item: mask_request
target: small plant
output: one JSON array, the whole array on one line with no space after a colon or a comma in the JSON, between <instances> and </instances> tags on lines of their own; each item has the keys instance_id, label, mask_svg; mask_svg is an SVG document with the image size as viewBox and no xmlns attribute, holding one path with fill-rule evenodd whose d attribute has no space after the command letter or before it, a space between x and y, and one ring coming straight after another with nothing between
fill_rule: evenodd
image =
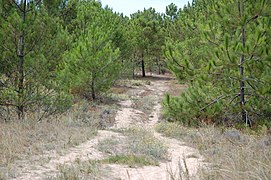
<instances>
[{"instance_id":1,"label":"small plant","mask_svg":"<svg viewBox=\"0 0 271 180\"><path fill-rule=\"evenodd\" d=\"M180 138L187 135L187 130L183 130L183 127L178 123L177 122L175 123L162 122L162 123L157 124L155 128L157 132L164 134L166 136L176 138Z\"/></svg>"},{"instance_id":2,"label":"small plant","mask_svg":"<svg viewBox=\"0 0 271 180\"><path fill-rule=\"evenodd\" d=\"M146 114L150 114L152 112L153 108L154 104L155 106L156 97L152 95L148 95L146 96L141 97L143 98L138 98L134 99L134 103L133 106L134 108L143 112Z\"/></svg>"},{"instance_id":3,"label":"small plant","mask_svg":"<svg viewBox=\"0 0 271 180\"><path fill-rule=\"evenodd\" d=\"M101 178L102 172L103 171L100 164L99 165L98 161L92 161L92 160L84 162L80 162L78 159L75 164L71 165L63 165L59 166L59 170L60 172L57 177L56 179L61 180L69 180L88 179L97 179L97 180Z\"/></svg>"},{"instance_id":4,"label":"small plant","mask_svg":"<svg viewBox=\"0 0 271 180\"><path fill-rule=\"evenodd\" d=\"M150 80L146 80L145 84L147 85L151 85L151 81Z\"/></svg>"},{"instance_id":5,"label":"small plant","mask_svg":"<svg viewBox=\"0 0 271 180\"><path fill-rule=\"evenodd\" d=\"M132 153L145 155L155 159L164 160L167 158L167 148L164 144L164 143L154 137L154 135L150 132L144 129L138 128L130 128L132 129L128 129L125 133L128 137L128 142L130 150Z\"/></svg>"},{"instance_id":6,"label":"small plant","mask_svg":"<svg viewBox=\"0 0 271 180\"><path fill-rule=\"evenodd\" d=\"M157 166L159 165L158 161L155 160L146 156L142 155L134 155L130 154L132 155L119 155L109 156L109 157L105 159L100 161L100 162L114 164L126 164L130 167L134 167L149 166Z\"/></svg>"},{"instance_id":7,"label":"small plant","mask_svg":"<svg viewBox=\"0 0 271 180\"><path fill-rule=\"evenodd\" d=\"M132 83L132 86L142 86L142 83L138 81L136 81Z\"/></svg>"},{"instance_id":8,"label":"small plant","mask_svg":"<svg viewBox=\"0 0 271 180\"><path fill-rule=\"evenodd\" d=\"M189 180L194 178L195 177L191 177L189 173L188 166L187 168L187 163L185 157L183 157L183 164L180 159L178 163L178 168L175 170L173 170L171 166L167 167L167 172L169 175L171 180Z\"/></svg>"},{"instance_id":9,"label":"small plant","mask_svg":"<svg viewBox=\"0 0 271 180\"><path fill-rule=\"evenodd\" d=\"M105 139L101 141L98 142L98 150L104 153L111 154L115 154L122 153L124 151L122 147L123 146L120 141L121 140L116 139L116 137L112 137L112 138Z\"/></svg>"},{"instance_id":10,"label":"small plant","mask_svg":"<svg viewBox=\"0 0 271 180\"><path fill-rule=\"evenodd\" d=\"M128 129L124 129L120 132L127 136L122 139L111 139L113 138L103 140L98 143L98 150L111 155L109 157L100 161L100 162L105 163L109 163L126 164L132 167L138 166L159 165L158 161L167 159L167 148L162 142L155 138L153 134L149 132L144 129L138 128L132 128Z\"/></svg>"}]
</instances>

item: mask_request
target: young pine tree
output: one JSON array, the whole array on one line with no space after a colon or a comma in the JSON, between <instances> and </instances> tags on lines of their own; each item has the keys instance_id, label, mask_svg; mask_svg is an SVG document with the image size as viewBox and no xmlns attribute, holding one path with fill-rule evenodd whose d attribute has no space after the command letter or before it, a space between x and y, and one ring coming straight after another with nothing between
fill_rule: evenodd
<instances>
[{"instance_id":1,"label":"young pine tree","mask_svg":"<svg viewBox=\"0 0 271 180\"><path fill-rule=\"evenodd\" d=\"M7 110L16 110L19 119L24 119L26 111L42 111L41 116L55 112L61 109L68 104L63 96L66 96L59 90L61 89L55 80L58 65L63 61L61 57L68 43L68 38L66 33L57 22L57 20L49 16L45 10L41 1L10 1L4 0L1 5L2 10L0 18L0 75L0 103L2 107ZM64 106L56 104L65 101ZM7 115L11 116L12 114Z\"/></svg>"},{"instance_id":2,"label":"young pine tree","mask_svg":"<svg viewBox=\"0 0 271 180\"><path fill-rule=\"evenodd\" d=\"M81 92L84 97L95 100L98 94L109 89L113 82L117 79L121 69L121 62L119 59L120 51L112 45L112 34L114 34L114 14L110 11L102 9L101 4L95 1L86 1L78 3L77 12L78 12L76 20L79 26L76 33L78 37L72 48L65 56L66 61L61 76L69 89L77 90Z\"/></svg>"},{"instance_id":3,"label":"young pine tree","mask_svg":"<svg viewBox=\"0 0 271 180\"><path fill-rule=\"evenodd\" d=\"M210 119L217 123L231 123L241 122L250 125L263 118L267 119L270 114L270 91L268 87L270 83L270 27L270 13L269 2L265 0L257 1L226 0L217 2L215 1L203 1L199 0L194 2L190 8L184 10L182 14L184 18L183 30L189 28L193 29L191 37L185 33L181 34L184 39L175 46L173 39L168 45L167 55L169 59L169 65L174 73L180 78L192 80L190 83L189 89L178 98L172 98L168 97L165 104L171 117L175 116L183 122L185 118L197 123L198 119L206 120ZM190 15L197 15L195 19ZM196 37L198 41L193 41ZM184 15L189 14L189 17Z\"/></svg>"}]
</instances>

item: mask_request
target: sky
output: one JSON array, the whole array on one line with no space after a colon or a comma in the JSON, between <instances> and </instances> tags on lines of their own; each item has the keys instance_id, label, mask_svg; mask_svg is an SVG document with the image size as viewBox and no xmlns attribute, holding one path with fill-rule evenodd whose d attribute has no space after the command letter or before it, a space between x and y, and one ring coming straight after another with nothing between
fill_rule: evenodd
<instances>
[{"instance_id":1,"label":"sky","mask_svg":"<svg viewBox=\"0 0 271 180\"><path fill-rule=\"evenodd\" d=\"M122 13L127 16L131 16L129 15L136 12L139 10L144 10L144 8L148 9L149 7L153 7L158 12L165 13L166 6L172 3L176 4L179 7L177 8L182 8L188 1L190 2L193 0L101 0L103 6L107 5L111 8L113 8L113 11L116 12Z\"/></svg>"}]
</instances>

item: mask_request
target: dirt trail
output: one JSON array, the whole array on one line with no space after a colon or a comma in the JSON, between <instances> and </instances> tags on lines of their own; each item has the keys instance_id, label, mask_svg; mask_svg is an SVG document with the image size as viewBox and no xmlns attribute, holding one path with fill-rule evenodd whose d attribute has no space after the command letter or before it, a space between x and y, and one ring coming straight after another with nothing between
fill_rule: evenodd
<instances>
[{"instance_id":1,"label":"dirt trail","mask_svg":"<svg viewBox=\"0 0 271 180\"><path fill-rule=\"evenodd\" d=\"M168 91L169 86L167 80L160 80L151 82L151 85L146 86L143 90L134 94L135 96L139 96L146 91L151 91L153 96L155 94L155 105L148 121L143 124L141 122L135 121L131 118L126 117L137 117L137 115L143 113L139 111L134 111L130 107L133 102L124 102L125 108L124 106L117 115L116 119L118 120L116 127L121 128L127 128L131 124L136 125L141 125L149 131L153 132L155 137L163 141L167 145L168 149L169 157L169 161L161 163L159 166L147 166L140 168L131 168L119 165L110 165L111 169L115 172L115 176L119 179L140 180L156 180L179 179L184 178L188 176L194 179L198 179L196 175L198 169L203 159L196 150L185 145L184 143L174 139L163 137L162 134L155 132L154 127L158 123L161 110L161 98L163 97L164 93ZM125 116L121 115L125 114Z\"/></svg>"},{"instance_id":2,"label":"dirt trail","mask_svg":"<svg viewBox=\"0 0 271 180\"><path fill-rule=\"evenodd\" d=\"M112 130L116 130L133 126L140 126L145 128L149 131L153 132L154 136L164 142L168 146L169 162L161 162L159 166L147 166L139 168L130 168L124 165L108 165L112 171L111 179L120 179L143 180L162 180L171 179L170 174L179 180L180 169L187 169L190 177L197 179L195 176L198 168L202 162L202 158L196 150L184 145L184 143L176 140L164 137L160 133L155 132L154 127L157 122L158 122L161 110L161 105L160 103L164 93L168 90L169 87L168 80L163 77L156 77L158 80L151 81L150 85L146 85L138 88L133 88L131 91L133 98L120 103L121 107L117 114L115 119L116 121L115 125L108 130L99 131L97 137L76 147L69 149L68 153L64 155L50 154L48 155L52 160L45 164L41 165L28 165L20 168L20 177L16 178L17 179L25 180L44 179L50 176L52 177L56 177L57 171L57 166L65 164L72 164L78 159L82 161L97 159L103 159L106 155L96 149L99 141L111 137L116 137L118 138L122 136L120 133L113 132ZM132 99L137 98L142 98L142 94L147 92L150 93L154 98L154 105L151 113L147 121L142 121L143 112L134 108Z\"/></svg>"},{"instance_id":3,"label":"dirt trail","mask_svg":"<svg viewBox=\"0 0 271 180\"><path fill-rule=\"evenodd\" d=\"M36 180L45 179L48 177L55 177L58 172L58 166L61 165L69 165L75 162L76 160L85 161L92 159L92 160L96 160L104 158L104 154L99 151L96 149L98 142L103 140L104 139L109 138L115 136L120 136L119 134L111 131L100 130L95 138L91 140L81 144L80 145L73 148L70 148L66 154L64 155L60 155L51 153L46 155L48 159L53 159L48 162L49 163L39 165L35 164L31 165L28 161L19 163L24 164L19 171L20 176L13 179L26 180ZM41 157L37 157L38 160Z\"/></svg>"}]
</instances>

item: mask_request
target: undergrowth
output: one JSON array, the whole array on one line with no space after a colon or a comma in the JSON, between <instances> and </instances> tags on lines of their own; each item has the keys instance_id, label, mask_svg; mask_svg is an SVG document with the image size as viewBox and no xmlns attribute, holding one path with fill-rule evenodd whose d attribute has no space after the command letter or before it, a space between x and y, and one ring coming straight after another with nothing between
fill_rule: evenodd
<instances>
[{"instance_id":1,"label":"undergrowth","mask_svg":"<svg viewBox=\"0 0 271 180\"><path fill-rule=\"evenodd\" d=\"M268 180L271 176L271 137L267 135L256 135L246 134L234 129L228 129L208 126L199 128L187 128L175 123L161 123L156 126L156 130L166 136L185 141L189 145L197 148L204 157L208 165L201 167L199 174L200 179L231 179L235 180L244 179L263 179Z\"/></svg>"},{"instance_id":2,"label":"undergrowth","mask_svg":"<svg viewBox=\"0 0 271 180\"><path fill-rule=\"evenodd\" d=\"M29 119L21 122L17 121L8 122L8 123L1 122L0 127L0 171L1 179L8 179L17 176L16 166L20 166L20 161L33 164L38 163L40 164L48 162L48 158L42 157L50 152L55 152L59 154L65 153L66 150L90 139L97 134L97 130L103 126L111 123L114 118L116 112L115 107L104 104L94 104L83 101L73 106L74 107L61 116L47 119L41 122L39 122Z\"/></svg>"},{"instance_id":3,"label":"undergrowth","mask_svg":"<svg viewBox=\"0 0 271 180\"><path fill-rule=\"evenodd\" d=\"M134 127L120 131L125 135L125 138L119 139L114 138L114 139L110 138L102 140L98 144L98 149L103 152L109 154L109 157L100 161L103 163L109 163L126 164L132 167L144 166L153 165L159 165L158 161L167 159L167 148L164 143L154 137L154 135L146 130L141 128Z\"/></svg>"},{"instance_id":4,"label":"undergrowth","mask_svg":"<svg viewBox=\"0 0 271 180\"><path fill-rule=\"evenodd\" d=\"M159 164L160 163L156 160L150 158L150 157L142 155L124 154L125 155L119 154L121 155L115 155L107 157L107 158L100 161L98 161L102 163L115 164L123 164L127 165L132 168L136 167L147 166L158 166Z\"/></svg>"},{"instance_id":5,"label":"undergrowth","mask_svg":"<svg viewBox=\"0 0 271 180\"><path fill-rule=\"evenodd\" d=\"M96 161L91 160L82 162L78 160L72 165L62 165L58 167L59 172L57 176L58 177L48 177L48 179L67 180L89 179L98 180L105 176L105 172L109 171L111 170L107 169L101 168L101 164Z\"/></svg>"}]
</instances>

